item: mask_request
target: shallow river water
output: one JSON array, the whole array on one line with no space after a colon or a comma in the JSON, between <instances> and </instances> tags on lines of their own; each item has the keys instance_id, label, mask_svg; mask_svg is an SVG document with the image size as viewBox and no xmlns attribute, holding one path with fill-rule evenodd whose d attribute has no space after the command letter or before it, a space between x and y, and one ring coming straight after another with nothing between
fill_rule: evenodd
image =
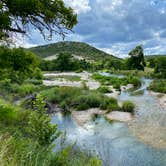
<instances>
[{"instance_id":1,"label":"shallow river water","mask_svg":"<svg viewBox=\"0 0 166 166\"><path fill-rule=\"evenodd\" d=\"M52 122L58 124L59 129L66 132L66 138L68 143L75 143L80 149L89 151L94 153L98 155L103 161L103 165L110 166L166 166L166 111L162 110L158 102L157 98L150 95L146 88L150 84L151 80L146 79L142 79L143 83L139 90L143 90L145 94L138 96L132 96L127 92L122 92L118 99L120 102L124 100L129 100L133 101L136 105L136 114L134 118L131 122L127 123L121 123L117 122L111 123L108 122L102 117L97 118L95 121L92 121L86 125L86 129L81 127L76 124L70 116L64 116L58 113L52 117Z\"/></svg>"}]
</instances>

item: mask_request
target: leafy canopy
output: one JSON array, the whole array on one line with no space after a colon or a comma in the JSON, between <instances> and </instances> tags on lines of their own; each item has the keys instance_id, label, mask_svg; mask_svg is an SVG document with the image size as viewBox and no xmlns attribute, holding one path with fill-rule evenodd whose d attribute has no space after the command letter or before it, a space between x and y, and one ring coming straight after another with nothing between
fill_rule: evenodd
<instances>
[{"instance_id":1,"label":"leafy canopy","mask_svg":"<svg viewBox=\"0 0 166 166\"><path fill-rule=\"evenodd\" d=\"M77 15L74 13L72 8L68 7L66 7L63 1L64 0L1 0L0 3L0 21L1 19L0 28L0 40L3 40L9 37L11 32L26 34L28 30L29 29L33 27L38 30L40 31L40 32L44 37L45 38L47 33L47 38L51 38L54 33L59 34L64 36L67 32L67 30L71 30L73 27L77 22Z\"/></svg>"},{"instance_id":2,"label":"leafy canopy","mask_svg":"<svg viewBox=\"0 0 166 166\"><path fill-rule=\"evenodd\" d=\"M0 72L1 76L0 80L3 79L7 78L11 80L13 82L20 82L25 79L27 78L31 78L35 77L38 79L40 79L42 77L38 68L39 62L38 58L32 53L24 50L25 49L19 48L10 49L6 47L1 46L3 47L0 47Z\"/></svg>"}]
</instances>

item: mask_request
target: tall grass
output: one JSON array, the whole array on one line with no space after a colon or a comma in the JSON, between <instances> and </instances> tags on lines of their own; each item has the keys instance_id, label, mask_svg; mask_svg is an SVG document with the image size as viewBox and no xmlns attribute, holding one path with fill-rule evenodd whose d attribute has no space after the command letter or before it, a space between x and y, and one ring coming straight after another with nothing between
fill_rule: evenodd
<instances>
[{"instance_id":1,"label":"tall grass","mask_svg":"<svg viewBox=\"0 0 166 166\"><path fill-rule=\"evenodd\" d=\"M150 90L151 90L155 92L166 93L166 79L160 79L158 80L154 80L150 85L148 88Z\"/></svg>"},{"instance_id":2,"label":"tall grass","mask_svg":"<svg viewBox=\"0 0 166 166\"><path fill-rule=\"evenodd\" d=\"M69 110L73 109L80 110L85 110L91 108L113 109L117 109L119 108L116 99L110 99L101 93L97 91L90 90L82 88L68 87L56 87L46 90L42 91L41 94L46 97L46 99L50 102L58 105L64 109Z\"/></svg>"}]
</instances>

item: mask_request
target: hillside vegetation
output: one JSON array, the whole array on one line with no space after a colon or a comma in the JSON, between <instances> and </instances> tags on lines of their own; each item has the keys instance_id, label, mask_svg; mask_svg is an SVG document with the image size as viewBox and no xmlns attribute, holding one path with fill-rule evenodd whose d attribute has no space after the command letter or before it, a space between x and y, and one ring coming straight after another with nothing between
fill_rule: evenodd
<instances>
[{"instance_id":1,"label":"hillside vegetation","mask_svg":"<svg viewBox=\"0 0 166 166\"><path fill-rule=\"evenodd\" d=\"M118 59L118 58L113 56L113 55L108 54L85 43L79 42L60 42L56 43L47 45L30 48L29 50L36 54L40 57L44 58L55 55L59 54L63 52L67 52L73 55L76 55L82 57L86 59L93 60L102 60L104 58L112 57L114 59Z\"/></svg>"}]
</instances>

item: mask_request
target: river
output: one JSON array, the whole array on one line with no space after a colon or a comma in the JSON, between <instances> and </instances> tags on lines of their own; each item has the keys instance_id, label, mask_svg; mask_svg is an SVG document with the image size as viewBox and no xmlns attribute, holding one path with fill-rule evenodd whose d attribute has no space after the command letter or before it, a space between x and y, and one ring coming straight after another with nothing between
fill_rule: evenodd
<instances>
[{"instance_id":1,"label":"river","mask_svg":"<svg viewBox=\"0 0 166 166\"><path fill-rule=\"evenodd\" d=\"M157 98L151 95L146 88L150 85L151 80L142 78L143 83L139 90L143 90L145 92L141 95L137 96L131 96L129 92L122 92L118 98L119 102L126 100L130 100L136 104L136 113L134 118L131 122L127 123L123 123L117 122L109 123L102 117L97 118L97 119L86 124L86 129L79 126L74 122L71 116L64 116L60 113L55 114L52 119L52 122L58 124L59 130L66 132L66 141L69 143L75 143L80 149L88 151L98 155L101 160L103 161L103 165L108 166L166 166L166 111L162 110L158 102Z\"/></svg>"}]
</instances>

